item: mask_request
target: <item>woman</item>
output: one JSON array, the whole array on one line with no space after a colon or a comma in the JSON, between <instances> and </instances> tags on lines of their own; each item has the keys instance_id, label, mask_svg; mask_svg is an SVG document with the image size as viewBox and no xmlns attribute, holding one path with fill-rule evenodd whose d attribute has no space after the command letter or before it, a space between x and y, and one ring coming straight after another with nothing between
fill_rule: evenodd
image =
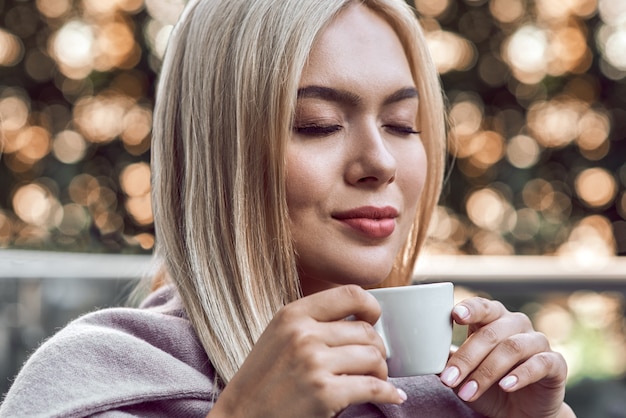
<instances>
[{"instance_id":1,"label":"woman","mask_svg":"<svg viewBox=\"0 0 626 418\"><path fill-rule=\"evenodd\" d=\"M163 285L149 297L141 309L111 309L90 314L69 325L35 353L18 376L0 412L4 417L12 414L138 416L144 415L229 417L276 416L424 416L557 417L575 416L563 402L566 364L523 315L510 313L499 303L476 298L463 301L453 312L454 321L470 326L471 336L451 357L442 376L387 379L384 346L372 327L381 312L377 303L362 287L407 285L441 187L445 140L443 108L439 84L420 29L410 9L401 0L228 0L206 0L189 4L174 33L163 66L155 115L153 154L155 225L164 274L173 285Z\"/></svg>"}]
</instances>

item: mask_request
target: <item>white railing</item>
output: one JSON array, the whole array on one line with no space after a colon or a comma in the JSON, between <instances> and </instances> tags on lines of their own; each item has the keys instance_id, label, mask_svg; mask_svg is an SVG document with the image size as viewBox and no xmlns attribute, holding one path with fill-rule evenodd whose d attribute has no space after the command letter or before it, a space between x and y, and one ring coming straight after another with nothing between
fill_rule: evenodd
<instances>
[{"instance_id":1,"label":"white railing","mask_svg":"<svg viewBox=\"0 0 626 418\"><path fill-rule=\"evenodd\" d=\"M466 285L480 288L484 290L521 287L540 291L547 288L564 291L585 288L600 290L609 289L626 291L626 257L599 257L591 261L585 261L568 258L545 256L462 256L424 255L416 267L416 276L417 280L436 281L449 280L461 285ZM151 256L147 255L95 254L16 250L0 250L0 280L10 278L36 278L40 279L53 278L78 279L128 279L139 278L149 273L153 265Z\"/></svg>"}]
</instances>

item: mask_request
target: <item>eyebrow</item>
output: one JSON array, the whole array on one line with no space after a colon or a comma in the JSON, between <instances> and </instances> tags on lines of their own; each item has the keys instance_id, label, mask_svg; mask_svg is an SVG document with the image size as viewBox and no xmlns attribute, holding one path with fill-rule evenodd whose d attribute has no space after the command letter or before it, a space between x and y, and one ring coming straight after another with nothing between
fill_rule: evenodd
<instances>
[{"instance_id":1,"label":"eyebrow","mask_svg":"<svg viewBox=\"0 0 626 418\"><path fill-rule=\"evenodd\" d=\"M313 85L297 89L297 96L299 99L304 98L315 98L335 102L352 106L357 106L362 102L362 98L356 94L343 90L321 86ZM418 92L416 88L412 87L403 87L385 98L383 105L389 105L407 99L418 98Z\"/></svg>"}]
</instances>

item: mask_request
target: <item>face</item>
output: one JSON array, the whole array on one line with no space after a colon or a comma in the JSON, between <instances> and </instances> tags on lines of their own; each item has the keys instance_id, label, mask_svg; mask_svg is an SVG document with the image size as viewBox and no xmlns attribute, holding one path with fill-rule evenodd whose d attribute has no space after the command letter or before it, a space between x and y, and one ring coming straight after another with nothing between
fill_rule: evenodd
<instances>
[{"instance_id":1,"label":"face","mask_svg":"<svg viewBox=\"0 0 626 418\"><path fill-rule=\"evenodd\" d=\"M426 158L417 123L418 99L414 81L401 43L391 26L365 6L353 4L338 15L317 39L301 77L292 136L287 147L287 195L292 234L296 248L301 285L305 295L341 284L355 283L365 287L381 283L390 272L396 257L406 240L415 216L426 173Z\"/></svg>"}]
</instances>

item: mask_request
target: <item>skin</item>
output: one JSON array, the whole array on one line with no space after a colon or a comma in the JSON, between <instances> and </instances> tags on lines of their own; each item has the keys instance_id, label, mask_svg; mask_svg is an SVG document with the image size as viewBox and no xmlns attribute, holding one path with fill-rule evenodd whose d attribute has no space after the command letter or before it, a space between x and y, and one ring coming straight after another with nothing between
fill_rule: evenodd
<instances>
[{"instance_id":1,"label":"skin","mask_svg":"<svg viewBox=\"0 0 626 418\"><path fill-rule=\"evenodd\" d=\"M377 284L386 278L400 249L405 242L415 214L426 176L426 155L416 125L418 106L418 98L411 72L401 44L392 28L366 8L351 7L323 32L312 50L300 81L299 95L294 124L294 134L287 151L287 195L292 234L297 252L301 286L305 295L342 284L354 283L364 286ZM381 208L394 208L398 212L393 233L384 238L366 236L335 217L337 213L367 206Z\"/></svg>"},{"instance_id":2,"label":"skin","mask_svg":"<svg viewBox=\"0 0 626 418\"><path fill-rule=\"evenodd\" d=\"M411 227L424 182L426 159L415 121L419 102L413 94L397 94L415 87L400 41L386 22L364 6L355 3L344 11L319 35L302 76L293 136L287 151L287 180L288 202L304 297L279 311L255 345L243 365L219 397L209 417L274 417L279 410L282 417L332 417L350 405L367 402L401 404L407 397L388 381L384 344L372 327L380 315L379 303L361 287L377 284L385 279ZM492 417L540 417L575 416L563 402L566 366L562 357L551 350L545 337L533 330L527 316L509 312L499 303L473 297L454 307L453 320L469 326L470 337L449 360L441 379L478 411ZM397 211L392 232L380 238L365 234L334 218L333 213L363 206L392 207ZM502 389L502 378L517 376L517 384ZM343 92L339 101L336 94L320 94L318 87ZM344 320L352 314L354 321Z\"/></svg>"}]
</instances>

